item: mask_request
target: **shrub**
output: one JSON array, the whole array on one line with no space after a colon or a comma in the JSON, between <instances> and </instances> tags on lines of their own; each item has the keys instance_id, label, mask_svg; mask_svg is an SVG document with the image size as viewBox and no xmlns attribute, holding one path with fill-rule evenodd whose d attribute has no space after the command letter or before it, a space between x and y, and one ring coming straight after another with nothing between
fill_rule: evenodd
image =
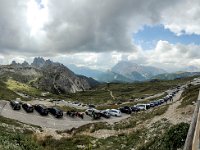
<instances>
[{"instance_id":1,"label":"shrub","mask_svg":"<svg viewBox=\"0 0 200 150\"><path fill-rule=\"evenodd\" d=\"M189 124L185 123L181 123L173 126L162 135L156 137L151 140L141 147L140 146L139 150L153 150L151 149L158 150L176 150L183 147L186 139L188 130L189 128Z\"/></svg>"}]
</instances>

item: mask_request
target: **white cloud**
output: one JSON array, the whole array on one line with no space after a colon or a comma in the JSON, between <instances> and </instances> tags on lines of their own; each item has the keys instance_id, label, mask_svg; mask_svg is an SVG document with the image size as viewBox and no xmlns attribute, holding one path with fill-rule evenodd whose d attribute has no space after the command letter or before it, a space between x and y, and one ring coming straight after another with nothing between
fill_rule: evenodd
<instances>
[{"instance_id":1,"label":"white cloud","mask_svg":"<svg viewBox=\"0 0 200 150\"><path fill-rule=\"evenodd\" d=\"M165 1L155 0L108 0L104 1L100 0L67 0L52 1L44 0L37 6L34 0L22 0L18 1L8 0L1 0L0 11L0 63L5 64L14 59L18 61L28 60L30 63L34 56L43 56L65 64L74 63L78 65L83 65L95 68L108 69L120 60L133 60L137 63L147 65L152 65L171 69L176 68L180 68L186 65L200 65L199 61L200 53L198 53L200 46L192 44L185 45L183 44L172 44L166 41L159 41L154 49L146 51L139 47L133 43L132 34L136 32L145 25L149 25L162 24L178 35L183 34L200 34L200 21L199 17L200 11L200 1L196 0L169 0ZM30 1L34 3L35 7L33 8L29 5Z\"/></svg>"},{"instance_id":2,"label":"white cloud","mask_svg":"<svg viewBox=\"0 0 200 150\"><path fill-rule=\"evenodd\" d=\"M200 21L199 15L200 13L200 1L198 0L181 0L180 3L180 4L169 7L165 10L162 13L162 17L163 23L165 27L166 28L170 29L170 30L178 35L185 34L200 34L200 25L199 27Z\"/></svg>"},{"instance_id":3,"label":"white cloud","mask_svg":"<svg viewBox=\"0 0 200 150\"><path fill-rule=\"evenodd\" d=\"M200 55L198 51L200 48L200 46L199 46L192 44L187 45L179 44L170 44L169 42L165 41L158 41L158 42L155 49L150 51L147 51L145 55L145 56L149 56L147 58L147 62L146 64L155 66L160 67L166 68L168 70L175 70L180 69L187 66L192 65L200 65Z\"/></svg>"},{"instance_id":4,"label":"white cloud","mask_svg":"<svg viewBox=\"0 0 200 150\"><path fill-rule=\"evenodd\" d=\"M62 63L67 66L69 64L75 64L78 66L84 66L89 67L95 69L104 70L104 71L109 69L114 66L117 62L123 60L127 60L132 61L138 64L144 65L148 65L157 67L162 68L168 71L177 71L188 66L200 66L200 54L198 50L200 49L200 46L192 44L187 45L179 44L170 44L169 42L161 40L157 42L155 49L149 50L143 50L139 47L138 46L137 51L124 53L125 52L104 52L98 53L88 52L84 52L73 54L69 54L47 57L44 58L46 59L50 59L56 62L58 62ZM17 62L21 62L25 60L29 62L29 63L33 61L33 57L19 56L14 56L16 57L9 56L7 60L6 58L5 60L3 56L0 57L0 62L4 63L4 64L8 63L8 59L10 64L11 60L16 60Z\"/></svg>"}]
</instances>

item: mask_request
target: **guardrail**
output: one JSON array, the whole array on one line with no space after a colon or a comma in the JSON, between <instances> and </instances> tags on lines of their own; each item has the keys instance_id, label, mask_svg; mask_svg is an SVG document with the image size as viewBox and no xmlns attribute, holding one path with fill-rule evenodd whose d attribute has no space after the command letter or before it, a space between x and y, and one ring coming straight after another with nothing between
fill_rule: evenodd
<instances>
[{"instance_id":1,"label":"guardrail","mask_svg":"<svg viewBox=\"0 0 200 150\"><path fill-rule=\"evenodd\" d=\"M200 136L199 138L200 134L200 110L199 112L200 106L200 91L198 97L198 98L195 109L193 114L192 121L190 125L185 143L184 148L183 150L200 150Z\"/></svg>"}]
</instances>

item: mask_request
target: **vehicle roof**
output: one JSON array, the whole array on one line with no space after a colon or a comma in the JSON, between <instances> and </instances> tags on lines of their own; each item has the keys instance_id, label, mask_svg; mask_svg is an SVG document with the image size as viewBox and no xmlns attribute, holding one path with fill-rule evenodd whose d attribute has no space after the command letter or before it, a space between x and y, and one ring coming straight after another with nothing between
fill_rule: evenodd
<instances>
[{"instance_id":1,"label":"vehicle roof","mask_svg":"<svg viewBox=\"0 0 200 150\"><path fill-rule=\"evenodd\" d=\"M116 111L120 112L120 110L114 109L109 109L112 111Z\"/></svg>"},{"instance_id":2,"label":"vehicle roof","mask_svg":"<svg viewBox=\"0 0 200 150\"><path fill-rule=\"evenodd\" d=\"M94 108L90 108L86 110L97 111L95 112L99 111L98 112L100 111Z\"/></svg>"},{"instance_id":3,"label":"vehicle roof","mask_svg":"<svg viewBox=\"0 0 200 150\"><path fill-rule=\"evenodd\" d=\"M40 106L44 108L48 108L46 106L42 104L38 104L38 106Z\"/></svg>"},{"instance_id":4,"label":"vehicle roof","mask_svg":"<svg viewBox=\"0 0 200 150\"><path fill-rule=\"evenodd\" d=\"M145 106L147 104L138 104L135 106L141 105Z\"/></svg>"},{"instance_id":5,"label":"vehicle roof","mask_svg":"<svg viewBox=\"0 0 200 150\"><path fill-rule=\"evenodd\" d=\"M30 107L31 107L33 106L29 103L26 104Z\"/></svg>"},{"instance_id":6,"label":"vehicle roof","mask_svg":"<svg viewBox=\"0 0 200 150\"><path fill-rule=\"evenodd\" d=\"M57 111L62 111L60 109L56 107L51 107Z\"/></svg>"}]
</instances>

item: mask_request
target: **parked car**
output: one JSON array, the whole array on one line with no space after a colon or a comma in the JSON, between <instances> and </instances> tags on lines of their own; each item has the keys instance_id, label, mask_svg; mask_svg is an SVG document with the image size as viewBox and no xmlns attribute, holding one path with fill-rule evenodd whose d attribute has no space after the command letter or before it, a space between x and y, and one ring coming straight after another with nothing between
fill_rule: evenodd
<instances>
[{"instance_id":1,"label":"parked car","mask_svg":"<svg viewBox=\"0 0 200 150\"><path fill-rule=\"evenodd\" d=\"M30 113L34 111L34 107L30 104L28 103L24 103L23 102L22 107L26 112Z\"/></svg>"},{"instance_id":2,"label":"parked car","mask_svg":"<svg viewBox=\"0 0 200 150\"><path fill-rule=\"evenodd\" d=\"M165 102L164 99L159 99L160 103L163 104Z\"/></svg>"},{"instance_id":3,"label":"parked car","mask_svg":"<svg viewBox=\"0 0 200 150\"><path fill-rule=\"evenodd\" d=\"M48 108L45 106L41 104L36 104L34 107L34 108L39 114L44 116L48 115Z\"/></svg>"},{"instance_id":4,"label":"parked car","mask_svg":"<svg viewBox=\"0 0 200 150\"><path fill-rule=\"evenodd\" d=\"M146 105L146 109L150 109L151 107L149 103L147 104Z\"/></svg>"},{"instance_id":5,"label":"parked car","mask_svg":"<svg viewBox=\"0 0 200 150\"><path fill-rule=\"evenodd\" d=\"M123 113L130 114L132 113L132 112L131 108L129 106L125 106L118 109Z\"/></svg>"},{"instance_id":6,"label":"parked car","mask_svg":"<svg viewBox=\"0 0 200 150\"><path fill-rule=\"evenodd\" d=\"M20 102L15 100L11 100L13 101L10 101L10 104L13 110L20 110L21 108Z\"/></svg>"},{"instance_id":7,"label":"parked car","mask_svg":"<svg viewBox=\"0 0 200 150\"><path fill-rule=\"evenodd\" d=\"M91 108L95 108L96 106L92 104L89 104L88 107Z\"/></svg>"},{"instance_id":8,"label":"parked car","mask_svg":"<svg viewBox=\"0 0 200 150\"><path fill-rule=\"evenodd\" d=\"M150 102L150 107L155 107L157 105L153 102Z\"/></svg>"},{"instance_id":9,"label":"parked car","mask_svg":"<svg viewBox=\"0 0 200 150\"><path fill-rule=\"evenodd\" d=\"M146 109L146 104L138 104L135 106L141 110L146 110L147 108Z\"/></svg>"},{"instance_id":10,"label":"parked car","mask_svg":"<svg viewBox=\"0 0 200 150\"><path fill-rule=\"evenodd\" d=\"M154 107L159 105L159 102L155 101L150 102L154 104Z\"/></svg>"},{"instance_id":11,"label":"parked car","mask_svg":"<svg viewBox=\"0 0 200 150\"><path fill-rule=\"evenodd\" d=\"M66 114L66 115L72 117L73 119L76 115L78 113L74 110L69 110L71 111L67 111Z\"/></svg>"},{"instance_id":12,"label":"parked car","mask_svg":"<svg viewBox=\"0 0 200 150\"><path fill-rule=\"evenodd\" d=\"M63 111L55 107L50 107L52 108L48 108L48 110L51 114L57 118L59 118L63 117Z\"/></svg>"},{"instance_id":13,"label":"parked car","mask_svg":"<svg viewBox=\"0 0 200 150\"><path fill-rule=\"evenodd\" d=\"M110 115L109 111L105 110L103 110L100 112L102 117L106 118L110 118L111 117L111 113Z\"/></svg>"},{"instance_id":14,"label":"parked car","mask_svg":"<svg viewBox=\"0 0 200 150\"><path fill-rule=\"evenodd\" d=\"M173 92L170 94L173 98L175 95L175 93Z\"/></svg>"},{"instance_id":15,"label":"parked car","mask_svg":"<svg viewBox=\"0 0 200 150\"><path fill-rule=\"evenodd\" d=\"M141 110L138 108L139 107L134 106L131 107L132 112L137 112Z\"/></svg>"},{"instance_id":16,"label":"parked car","mask_svg":"<svg viewBox=\"0 0 200 150\"><path fill-rule=\"evenodd\" d=\"M111 116L120 117L121 115L121 111L116 109L110 109L108 110L111 115Z\"/></svg>"},{"instance_id":17,"label":"parked car","mask_svg":"<svg viewBox=\"0 0 200 150\"><path fill-rule=\"evenodd\" d=\"M100 119L101 117L101 112L99 110L92 108L88 109L85 111L85 114L91 117L96 120L96 119Z\"/></svg>"}]
</instances>

